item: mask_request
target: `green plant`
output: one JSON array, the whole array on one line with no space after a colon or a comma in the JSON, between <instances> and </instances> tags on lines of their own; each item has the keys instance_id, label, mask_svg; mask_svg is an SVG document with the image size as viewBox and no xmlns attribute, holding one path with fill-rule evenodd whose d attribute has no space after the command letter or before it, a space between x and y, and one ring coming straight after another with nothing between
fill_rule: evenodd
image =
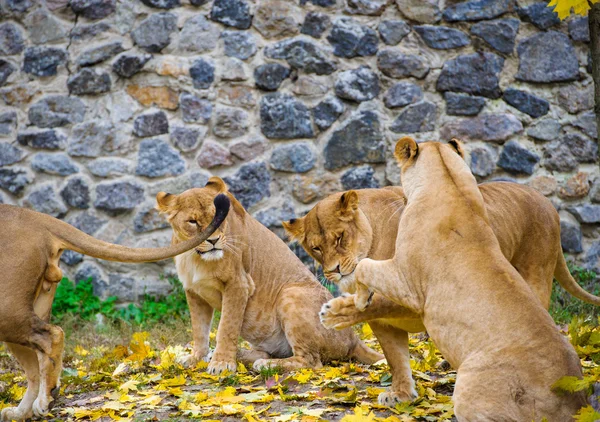
<instances>
[{"instance_id":1,"label":"green plant","mask_svg":"<svg viewBox=\"0 0 600 422\"><path fill-rule=\"evenodd\" d=\"M594 305L586 303L574 297L564 290L555 280L553 285L550 308L550 312L557 323L567 323L571 321L574 316L581 315L591 316L595 317L600 315L600 308ZM596 284L597 275L595 272L576 265L572 261L568 261L568 266L571 273L577 282L587 291L595 295L600 295L600 285Z\"/></svg>"},{"instance_id":2,"label":"green plant","mask_svg":"<svg viewBox=\"0 0 600 422\"><path fill-rule=\"evenodd\" d=\"M93 319L96 314L102 314L111 318L116 316L115 304L117 297L111 297L103 301L93 294L93 285L91 279L84 280L76 284L64 277L58 285L52 309L53 318L61 321L67 314L79 316L82 319L88 321Z\"/></svg>"},{"instance_id":3,"label":"green plant","mask_svg":"<svg viewBox=\"0 0 600 422\"><path fill-rule=\"evenodd\" d=\"M283 368L279 366L271 366L267 367L261 367L260 371L260 375L264 382L271 378L282 373L283 373Z\"/></svg>"}]
</instances>

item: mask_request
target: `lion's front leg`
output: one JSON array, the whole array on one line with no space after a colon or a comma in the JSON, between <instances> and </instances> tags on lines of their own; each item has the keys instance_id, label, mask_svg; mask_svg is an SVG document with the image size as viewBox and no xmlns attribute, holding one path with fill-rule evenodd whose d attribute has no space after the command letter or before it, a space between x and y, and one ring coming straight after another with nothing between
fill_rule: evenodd
<instances>
[{"instance_id":1,"label":"lion's front leg","mask_svg":"<svg viewBox=\"0 0 600 422\"><path fill-rule=\"evenodd\" d=\"M212 374L219 374L225 371L235 372L237 368L236 358L239 338L247 304L250 295L248 286L254 284L251 282L246 282L242 281L242 283L228 282L222 294L222 303L221 318L218 326L216 347L210 362L208 366L207 371ZM244 279L250 276L243 275Z\"/></svg>"},{"instance_id":2,"label":"lion's front leg","mask_svg":"<svg viewBox=\"0 0 600 422\"><path fill-rule=\"evenodd\" d=\"M198 362L203 360L209 362L211 355L209 345L211 324L214 310L208 303L192 290L185 290L186 298L190 312L192 327L193 347L192 354L184 357L183 364L188 367L194 367Z\"/></svg>"},{"instance_id":3,"label":"lion's front leg","mask_svg":"<svg viewBox=\"0 0 600 422\"><path fill-rule=\"evenodd\" d=\"M7 343L8 348L19 363L24 369L28 384L27 390L18 407L11 407L2 409L0 421L22 420L29 419L33 416L32 406L39 393L39 388L40 376L37 356L34 350L17 344Z\"/></svg>"}]
</instances>

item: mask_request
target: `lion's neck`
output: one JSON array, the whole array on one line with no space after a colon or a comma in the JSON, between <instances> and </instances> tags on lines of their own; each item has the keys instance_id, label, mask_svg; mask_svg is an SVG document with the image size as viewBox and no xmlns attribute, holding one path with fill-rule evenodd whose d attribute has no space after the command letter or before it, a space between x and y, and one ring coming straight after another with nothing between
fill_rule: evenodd
<instances>
[{"instance_id":1,"label":"lion's neck","mask_svg":"<svg viewBox=\"0 0 600 422\"><path fill-rule=\"evenodd\" d=\"M365 203L360 208L364 214L370 225L372 230L372 242L368 257L372 259L381 260L389 259L393 257L395 249L395 243L398 227L400 217L404 208L405 198L395 193L390 192L390 194Z\"/></svg>"}]
</instances>

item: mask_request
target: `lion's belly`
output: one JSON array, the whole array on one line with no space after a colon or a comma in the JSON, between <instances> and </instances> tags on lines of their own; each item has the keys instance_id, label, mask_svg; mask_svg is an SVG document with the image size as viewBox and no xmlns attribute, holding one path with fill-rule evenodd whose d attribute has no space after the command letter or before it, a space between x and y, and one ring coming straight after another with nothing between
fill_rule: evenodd
<instances>
[{"instance_id":1,"label":"lion's belly","mask_svg":"<svg viewBox=\"0 0 600 422\"><path fill-rule=\"evenodd\" d=\"M381 319L377 319L377 322L401 329L407 332L416 333L426 331L425 327L420 319L414 319L392 318L383 318Z\"/></svg>"}]
</instances>

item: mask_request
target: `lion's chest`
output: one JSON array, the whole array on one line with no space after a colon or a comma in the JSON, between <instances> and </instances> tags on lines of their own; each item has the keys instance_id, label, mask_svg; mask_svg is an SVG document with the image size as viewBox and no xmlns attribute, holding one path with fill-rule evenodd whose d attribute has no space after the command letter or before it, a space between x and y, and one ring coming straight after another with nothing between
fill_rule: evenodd
<instances>
[{"instance_id":1,"label":"lion's chest","mask_svg":"<svg viewBox=\"0 0 600 422\"><path fill-rule=\"evenodd\" d=\"M183 256L179 255L175 259L178 275L185 289L193 291L208 303L214 309L221 309L222 301L222 293L224 286L222 282L214 275L212 271L208 271L195 263L192 256Z\"/></svg>"}]
</instances>

